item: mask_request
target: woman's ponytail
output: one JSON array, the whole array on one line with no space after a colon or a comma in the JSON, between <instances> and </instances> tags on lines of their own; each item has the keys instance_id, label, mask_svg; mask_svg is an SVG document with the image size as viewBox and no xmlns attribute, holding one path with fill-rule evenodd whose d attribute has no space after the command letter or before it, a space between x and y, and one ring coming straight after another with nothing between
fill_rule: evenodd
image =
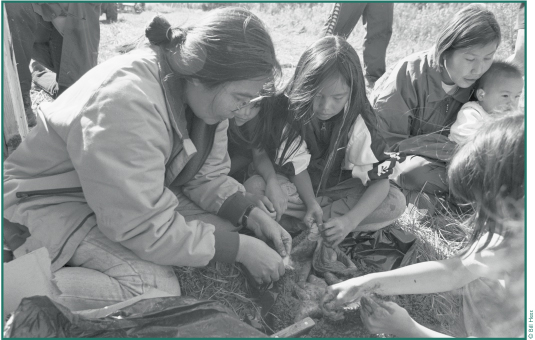
<instances>
[{"instance_id":1,"label":"woman's ponytail","mask_svg":"<svg viewBox=\"0 0 535 340\"><path fill-rule=\"evenodd\" d=\"M156 45L160 45L169 43L172 39L172 32L170 23L162 16L156 15L148 25L145 30L145 35L148 39L151 44Z\"/></svg>"},{"instance_id":2,"label":"woman's ponytail","mask_svg":"<svg viewBox=\"0 0 535 340\"><path fill-rule=\"evenodd\" d=\"M176 29L180 32L172 32L174 30L168 20L163 17L164 16L156 15L148 25L145 30L145 35L151 44L159 46L162 45L166 45L172 42L179 44L183 42L186 34L186 30Z\"/></svg>"}]
</instances>

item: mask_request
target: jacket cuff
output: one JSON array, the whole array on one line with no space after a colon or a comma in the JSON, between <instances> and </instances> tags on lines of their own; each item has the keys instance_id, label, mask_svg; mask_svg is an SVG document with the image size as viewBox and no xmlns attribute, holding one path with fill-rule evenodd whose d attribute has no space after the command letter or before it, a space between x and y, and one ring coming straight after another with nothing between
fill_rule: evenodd
<instances>
[{"instance_id":1,"label":"jacket cuff","mask_svg":"<svg viewBox=\"0 0 535 340\"><path fill-rule=\"evenodd\" d=\"M217 214L218 216L231 222L235 226L237 226L240 219L245 212L248 207L253 204L250 200L245 197L241 192L237 192L226 199L220 208Z\"/></svg>"},{"instance_id":2,"label":"jacket cuff","mask_svg":"<svg viewBox=\"0 0 535 340\"><path fill-rule=\"evenodd\" d=\"M239 247L239 234L236 232L225 231L219 230L214 230L215 244L215 252L214 256L212 260L225 263L231 263L235 262L237 255Z\"/></svg>"}]
</instances>

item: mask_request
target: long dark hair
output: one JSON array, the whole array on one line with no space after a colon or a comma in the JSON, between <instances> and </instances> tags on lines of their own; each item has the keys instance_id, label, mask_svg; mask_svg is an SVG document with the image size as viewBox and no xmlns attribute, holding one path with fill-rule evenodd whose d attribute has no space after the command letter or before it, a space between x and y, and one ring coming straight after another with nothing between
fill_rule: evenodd
<instances>
[{"instance_id":1,"label":"long dark hair","mask_svg":"<svg viewBox=\"0 0 535 340\"><path fill-rule=\"evenodd\" d=\"M501 39L501 32L500 27L493 13L481 5L476 4L472 4L465 7L458 12L447 22L438 36L434 46L435 51L434 58L437 62L435 64L439 72L443 66L443 61L445 55L459 49L477 46L483 46L496 41L499 46Z\"/></svg>"},{"instance_id":2,"label":"long dark hair","mask_svg":"<svg viewBox=\"0 0 535 340\"><path fill-rule=\"evenodd\" d=\"M339 36L327 36L318 40L307 49L300 58L293 77L287 87L285 93L289 101L289 110L292 120L296 121L303 125L310 121L314 115L313 108L314 97L318 94L324 81L334 76L340 76L350 88L350 96L343 112L343 122L339 131L335 131L338 137L335 143L328 152L329 156L322 174L318 190L324 188L327 178L330 174L336 152L340 145L343 136L347 136L358 115L362 114L367 119L375 119L375 114L366 96L364 76L359 57L353 47L343 38ZM371 125L377 126L376 120Z\"/></svg>"},{"instance_id":3,"label":"long dark hair","mask_svg":"<svg viewBox=\"0 0 535 340\"><path fill-rule=\"evenodd\" d=\"M468 222L474 226L474 231L469 242L470 247L484 234L488 231L489 235L484 244L477 252L483 249L490 243L493 233L504 234L504 226L510 221L523 219L523 206L519 208L524 199L525 177L524 115L516 114L494 120L482 127L471 141L467 143L455 154L448 169L449 185L451 192L456 196L467 202L471 202L474 207L474 213Z\"/></svg>"}]
</instances>

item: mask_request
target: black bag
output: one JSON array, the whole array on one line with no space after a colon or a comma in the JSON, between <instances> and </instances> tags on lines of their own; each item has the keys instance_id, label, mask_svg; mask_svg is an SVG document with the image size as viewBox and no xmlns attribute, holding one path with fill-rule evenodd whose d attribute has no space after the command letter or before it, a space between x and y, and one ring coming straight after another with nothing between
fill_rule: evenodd
<instances>
[{"instance_id":1,"label":"black bag","mask_svg":"<svg viewBox=\"0 0 535 340\"><path fill-rule=\"evenodd\" d=\"M355 261L363 261L364 263L382 271L390 270L411 264L416 262L416 237L412 234L399 228L386 228L373 232L362 232L357 234L352 238L347 238L339 245Z\"/></svg>"},{"instance_id":2,"label":"black bag","mask_svg":"<svg viewBox=\"0 0 535 340\"><path fill-rule=\"evenodd\" d=\"M59 337L79 338L84 337L176 337L192 338L201 337L266 337L266 335L256 330L233 316L227 308L218 302L214 301L200 301L193 298L178 296L151 298L138 301L105 317L96 319L89 319L73 313L67 308L45 296L33 296L22 300L19 306L5 326L4 337L19 337L30 338Z\"/></svg>"}]
</instances>

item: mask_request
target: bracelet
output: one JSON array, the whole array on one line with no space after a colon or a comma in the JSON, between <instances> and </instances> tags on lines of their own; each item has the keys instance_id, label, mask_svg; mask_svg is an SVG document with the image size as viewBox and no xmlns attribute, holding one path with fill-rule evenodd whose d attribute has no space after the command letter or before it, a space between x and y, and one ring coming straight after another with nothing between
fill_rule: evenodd
<instances>
[{"instance_id":1,"label":"bracelet","mask_svg":"<svg viewBox=\"0 0 535 340\"><path fill-rule=\"evenodd\" d=\"M241 223L242 229L243 227L246 228L247 226L247 224L249 215L251 212L255 207L256 206L252 204L248 206L242 216Z\"/></svg>"}]
</instances>

